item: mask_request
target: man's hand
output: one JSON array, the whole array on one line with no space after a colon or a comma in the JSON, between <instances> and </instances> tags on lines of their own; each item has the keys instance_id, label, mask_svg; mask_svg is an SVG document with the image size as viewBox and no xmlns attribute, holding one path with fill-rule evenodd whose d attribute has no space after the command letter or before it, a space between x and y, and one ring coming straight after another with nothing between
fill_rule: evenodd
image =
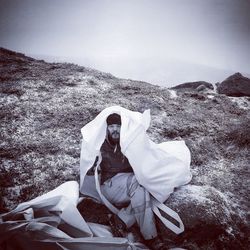
<instances>
[{"instance_id":1,"label":"man's hand","mask_svg":"<svg viewBox=\"0 0 250 250\"><path fill-rule=\"evenodd\" d=\"M99 156L97 156L93 165L88 171L88 172L85 174L89 176L90 175L94 175L95 171L96 166L97 168L98 157Z\"/></svg>"}]
</instances>

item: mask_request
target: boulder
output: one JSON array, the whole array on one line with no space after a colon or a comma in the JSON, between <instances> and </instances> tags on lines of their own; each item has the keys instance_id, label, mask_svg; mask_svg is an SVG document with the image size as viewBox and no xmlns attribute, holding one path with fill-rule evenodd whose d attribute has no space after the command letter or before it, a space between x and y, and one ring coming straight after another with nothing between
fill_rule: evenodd
<instances>
[{"instance_id":1,"label":"boulder","mask_svg":"<svg viewBox=\"0 0 250 250\"><path fill-rule=\"evenodd\" d=\"M215 89L214 88L212 84L205 81L198 81L194 82L189 82L181 84L178 85L171 88L171 89L178 90L196 90L200 91L205 89L206 88L211 90Z\"/></svg>"},{"instance_id":2,"label":"boulder","mask_svg":"<svg viewBox=\"0 0 250 250\"><path fill-rule=\"evenodd\" d=\"M224 94L228 96L240 97L243 96L250 96L250 79L246 77L239 73L236 73L229 77L219 84L217 90L219 94Z\"/></svg>"},{"instance_id":3,"label":"boulder","mask_svg":"<svg viewBox=\"0 0 250 250\"><path fill-rule=\"evenodd\" d=\"M184 223L185 227L185 233L177 236L159 222L158 223L162 237L168 235L168 243L171 247L180 246L186 249L244 249L247 244L246 235L242 231L246 231L245 225L241 224L242 220L246 220L246 215L245 211L240 210L236 203L234 203L229 195L209 185L188 185L178 189L166 202L166 205L178 212Z\"/></svg>"}]
</instances>

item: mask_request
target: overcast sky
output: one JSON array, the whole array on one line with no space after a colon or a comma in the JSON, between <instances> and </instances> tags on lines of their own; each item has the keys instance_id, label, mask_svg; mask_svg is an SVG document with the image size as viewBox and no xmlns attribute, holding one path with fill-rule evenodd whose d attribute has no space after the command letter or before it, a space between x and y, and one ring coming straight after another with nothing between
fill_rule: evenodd
<instances>
[{"instance_id":1,"label":"overcast sky","mask_svg":"<svg viewBox=\"0 0 250 250\"><path fill-rule=\"evenodd\" d=\"M169 85L186 81L205 80L213 82L220 81L231 72L240 72L250 74L250 0L0 0L0 46L25 53L29 55L39 56L48 59L66 60L78 63L112 73L117 76L149 81L156 84Z\"/></svg>"}]
</instances>

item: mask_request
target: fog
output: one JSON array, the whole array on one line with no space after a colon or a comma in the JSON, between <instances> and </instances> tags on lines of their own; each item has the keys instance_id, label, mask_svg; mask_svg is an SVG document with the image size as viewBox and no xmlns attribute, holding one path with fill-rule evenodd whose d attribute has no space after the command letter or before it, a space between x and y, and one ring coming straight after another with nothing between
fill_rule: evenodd
<instances>
[{"instance_id":1,"label":"fog","mask_svg":"<svg viewBox=\"0 0 250 250\"><path fill-rule=\"evenodd\" d=\"M209 0L205 1L195 0L157 0L153 1L147 0L77 0L73 1L67 0L21 0L0 0L0 46L50 61L67 61L98 69L122 77L147 81L157 84L168 86L188 81L203 80L214 82L221 81L234 72L239 72L250 76L250 0Z\"/></svg>"}]
</instances>

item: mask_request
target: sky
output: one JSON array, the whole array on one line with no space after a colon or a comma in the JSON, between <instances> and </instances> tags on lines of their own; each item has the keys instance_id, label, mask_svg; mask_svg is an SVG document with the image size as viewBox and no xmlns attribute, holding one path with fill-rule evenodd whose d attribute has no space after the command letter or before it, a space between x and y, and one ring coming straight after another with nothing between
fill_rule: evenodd
<instances>
[{"instance_id":1,"label":"sky","mask_svg":"<svg viewBox=\"0 0 250 250\"><path fill-rule=\"evenodd\" d=\"M2 47L21 52L34 57L51 61L67 61L94 68L111 73L118 77L147 81L157 85L170 86L184 82L202 80L214 83L223 80L231 74L238 71L250 77L250 0L41 0L0 0L0 47Z\"/></svg>"}]
</instances>

